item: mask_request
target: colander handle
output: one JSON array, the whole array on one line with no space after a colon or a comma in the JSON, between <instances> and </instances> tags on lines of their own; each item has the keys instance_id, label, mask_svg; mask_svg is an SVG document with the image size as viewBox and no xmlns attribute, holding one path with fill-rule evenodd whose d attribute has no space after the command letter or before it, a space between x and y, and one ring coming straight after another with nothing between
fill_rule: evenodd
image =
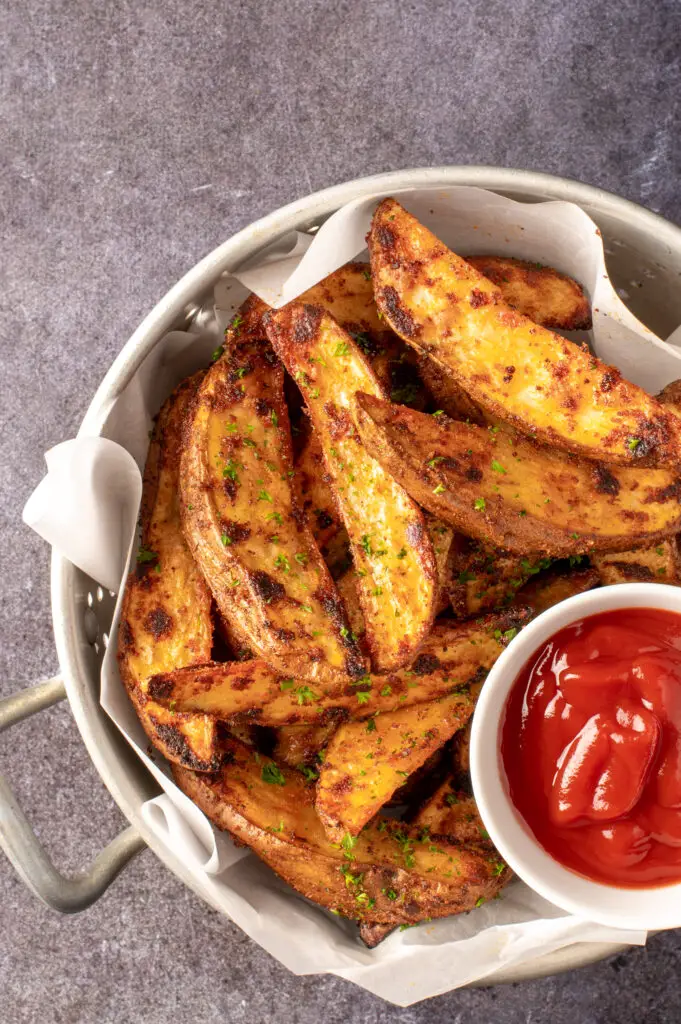
<instances>
[{"instance_id":1,"label":"colander handle","mask_svg":"<svg viewBox=\"0 0 681 1024\"><path fill-rule=\"evenodd\" d=\"M0 774L0 846L29 889L51 908L63 913L74 913L84 910L100 897L131 858L145 847L144 839L131 827L126 829L101 851L88 868L72 878L65 877L57 871L27 820L5 778ZM0 732L65 698L66 693L63 681L57 677L33 686L0 701Z\"/></svg>"}]
</instances>

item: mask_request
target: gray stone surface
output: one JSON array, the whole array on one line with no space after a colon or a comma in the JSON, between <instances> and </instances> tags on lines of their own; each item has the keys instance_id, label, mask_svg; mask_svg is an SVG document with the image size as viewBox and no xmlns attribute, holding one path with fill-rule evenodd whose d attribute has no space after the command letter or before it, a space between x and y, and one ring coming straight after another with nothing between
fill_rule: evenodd
<instances>
[{"instance_id":1,"label":"gray stone surface","mask_svg":"<svg viewBox=\"0 0 681 1024\"><path fill-rule=\"evenodd\" d=\"M29 0L0 8L2 273L0 448L2 543L0 547L0 693L4 694L56 670L48 598L48 551L19 521L22 504L42 474L44 449L74 433L97 383L133 328L166 289L204 253L249 221L309 191L359 175L398 167L450 163L488 163L553 171L605 187L680 220L678 132L672 121L679 84L681 9L678 2L559 0L392 2L385 0L280 3L159 0L103 4L77 0ZM0 1018L4 1024L125 1024L348 1021L649 1022L675 1021L681 1014L678 933L652 939L648 947L576 973L492 991L464 991L400 1012L334 978L296 979L191 895L147 852L137 859L100 903L78 918L63 919L45 910L26 892L5 861L0 861ZM68 710L60 707L22 726L0 741L0 760L38 831L61 866L73 871L121 828L123 819L90 764Z\"/></svg>"}]
</instances>

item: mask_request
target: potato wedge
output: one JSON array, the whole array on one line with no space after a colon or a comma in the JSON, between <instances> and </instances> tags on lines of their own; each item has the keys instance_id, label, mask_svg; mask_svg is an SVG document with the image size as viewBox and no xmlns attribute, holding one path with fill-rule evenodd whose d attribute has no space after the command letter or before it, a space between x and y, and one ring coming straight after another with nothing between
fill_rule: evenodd
<instances>
[{"instance_id":1,"label":"potato wedge","mask_svg":"<svg viewBox=\"0 0 681 1024\"><path fill-rule=\"evenodd\" d=\"M472 789L470 777L470 750L472 723L471 718L466 726L455 735L452 745L452 766L453 776L457 788L468 792Z\"/></svg>"},{"instance_id":2,"label":"potato wedge","mask_svg":"<svg viewBox=\"0 0 681 1024\"><path fill-rule=\"evenodd\" d=\"M449 603L449 589L451 581L452 552L457 534L449 525L434 517L426 516L426 526L433 546L439 583L439 590L435 613L443 612ZM344 604L353 633L357 636L361 646L365 630L364 618L359 599L356 571L350 568L335 582Z\"/></svg>"},{"instance_id":3,"label":"potato wedge","mask_svg":"<svg viewBox=\"0 0 681 1024\"><path fill-rule=\"evenodd\" d=\"M366 722L350 722L342 724L329 742L320 772L316 790L315 808L327 834L333 841L340 842L346 832L355 837L412 773L465 724L473 712L475 700L467 687L458 692L432 702L416 705L373 717Z\"/></svg>"},{"instance_id":4,"label":"potato wedge","mask_svg":"<svg viewBox=\"0 0 681 1024\"><path fill-rule=\"evenodd\" d=\"M443 782L433 795L423 805L410 823L426 830L430 833L450 837L458 842L491 842L478 811L474 797L457 788L454 780L451 776Z\"/></svg>"},{"instance_id":5,"label":"potato wedge","mask_svg":"<svg viewBox=\"0 0 681 1024\"><path fill-rule=\"evenodd\" d=\"M650 547L643 547L617 553L610 553L594 556L592 560L595 569L603 585L611 585L633 582L652 582L675 585L681 585L681 562L678 539L674 537Z\"/></svg>"},{"instance_id":6,"label":"potato wedge","mask_svg":"<svg viewBox=\"0 0 681 1024\"><path fill-rule=\"evenodd\" d=\"M342 552L344 544L349 546L349 541L342 519L336 507L328 476L324 467L322 448L316 433L310 431L302 446L295 464L294 485L299 506L302 510L323 556L332 571L337 553Z\"/></svg>"},{"instance_id":7,"label":"potato wedge","mask_svg":"<svg viewBox=\"0 0 681 1024\"><path fill-rule=\"evenodd\" d=\"M538 324L549 329L566 331L587 330L591 328L591 308L589 300L580 284L572 278L561 273L552 267L509 257L483 255L466 257L466 261L498 288L504 302Z\"/></svg>"},{"instance_id":8,"label":"potato wedge","mask_svg":"<svg viewBox=\"0 0 681 1024\"><path fill-rule=\"evenodd\" d=\"M317 756L324 748L337 728L337 724L333 720L321 725L295 725L279 727L276 731L276 739L273 752L273 756L276 761L305 772L306 768L318 768Z\"/></svg>"},{"instance_id":9,"label":"potato wedge","mask_svg":"<svg viewBox=\"0 0 681 1024\"><path fill-rule=\"evenodd\" d=\"M406 342L447 368L472 399L492 415L553 445L581 455L621 465L681 465L681 422L657 401L583 349L531 321L505 303L498 288L450 250L393 199L385 199L377 206L368 239L377 305L389 324Z\"/></svg>"},{"instance_id":10,"label":"potato wedge","mask_svg":"<svg viewBox=\"0 0 681 1024\"><path fill-rule=\"evenodd\" d=\"M585 592L598 586L601 581L598 570L593 566L566 572L546 572L532 579L519 590L514 599L514 603L524 604L530 607L535 616L576 594ZM595 562L600 556L594 556Z\"/></svg>"},{"instance_id":11,"label":"potato wedge","mask_svg":"<svg viewBox=\"0 0 681 1024\"><path fill-rule=\"evenodd\" d=\"M426 843L418 843L418 830L386 820L368 827L354 843L350 839L343 847L329 842L314 811L312 790L300 774L264 758L233 740L225 748L225 764L219 773L204 776L181 768L173 770L178 785L218 827L229 831L237 841L245 843L284 880L307 898L348 918L379 917L387 923L411 924L428 917L439 917L466 911L495 894L499 885L494 864L485 845L459 844L433 837Z\"/></svg>"},{"instance_id":12,"label":"potato wedge","mask_svg":"<svg viewBox=\"0 0 681 1024\"><path fill-rule=\"evenodd\" d=\"M464 550L458 550L452 566L452 575L449 590L449 596L455 617L463 619L480 614L484 611L508 605L517 591L529 577L551 565L551 560L529 555L515 554L470 540Z\"/></svg>"},{"instance_id":13,"label":"potato wedge","mask_svg":"<svg viewBox=\"0 0 681 1024\"><path fill-rule=\"evenodd\" d=\"M292 490L291 442L287 409L283 395L283 369L270 349L260 341L229 347L209 371L200 387L186 432L181 464L181 507L184 532L194 556L213 594L222 616L247 638L252 649L280 672L294 674L297 678L339 684L364 672L364 662L348 628L344 610L328 570L310 532L299 513Z\"/></svg>"},{"instance_id":14,"label":"potato wedge","mask_svg":"<svg viewBox=\"0 0 681 1024\"><path fill-rule=\"evenodd\" d=\"M422 379L438 409L444 412L452 418L484 426L491 422L484 410L471 399L463 388L445 368L427 356L420 356L419 361L419 371Z\"/></svg>"},{"instance_id":15,"label":"potato wedge","mask_svg":"<svg viewBox=\"0 0 681 1024\"><path fill-rule=\"evenodd\" d=\"M366 452L359 440L352 419L354 394L361 389L382 397L383 392L365 357L346 332L320 307L292 305L266 315L264 319L270 341L301 389L324 454L325 463L350 540L366 627L366 637L374 671L386 672L411 662L429 631L434 617L437 594L437 566L422 512L399 485Z\"/></svg>"},{"instance_id":16,"label":"potato wedge","mask_svg":"<svg viewBox=\"0 0 681 1024\"><path fill-rule=\"evenodd\" d=\"M364 446L422 506L466 534L493 545L522 555L529 551L551 556L582 554L595 550L622 550L674 534L681 525L681 479L664 470L644 470L604 466L575 459L559 451L538 446L507 428L484 428L391 405L378 397L360 393L356 397L356 422Z\"/></svg>"},{"instance_id":17,"label":"potato wedge","mask_svg":"<svg viewBox=\"0 0 681 1024\"><path fill-rule=\"evenodd\" d=\"M200 711L224 721L242 720L274 727L303 723L323 724L327 721L349 716L360 719L439 698L477 678L483 678L498 656L503 646L527 619L528 613L516 609L510 613L461 624L437 624L425 642L420 653L408 669L397 670L387 675L368 675L342 689L317 683L313 687L291 677L285 678L259 659L238 663L217 663L157 675L150 683L149 693L163 705L177 711Z\"/></svg>"},{"instance_id":18,"label":"potato wedge","mask_svg":"<svg viewBox=\"0 0 681 1024\"><path fill-rule=\"evenodd\" d=\"M169 760L200 771L214 771L222 761L215 720L201 713L174 713L150 700L147 691L149 677L155 673L205 662L210 659L212 642L211 597L185 543L181 530L178 496L179 445L184 416L200 381L200 376L183 384L164 405L158 416L145 468L142 504L142 535L136 570L129 575L124 595L119 633L118 660L121 676L143 727L152 744Z\"/></svg>"}]
</instances>

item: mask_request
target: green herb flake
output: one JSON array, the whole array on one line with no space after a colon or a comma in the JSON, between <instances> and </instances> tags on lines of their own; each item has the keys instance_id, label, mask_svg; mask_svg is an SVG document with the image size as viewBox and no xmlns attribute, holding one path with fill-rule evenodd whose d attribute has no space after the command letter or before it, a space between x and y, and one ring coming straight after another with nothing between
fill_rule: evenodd
<instances>
[{"instance_id":1,"label":"green herb flake","mask_svg":"<svg viewBox=\"0 0 681 1024\"><path fill-rule=\"evenodd\" d=\"M286 573L290 573L290 563L287 557L282 554L278 554L274 561L275 567Z\"/></svg>"},{"instance_id":2,"label":"green herb flake","mask_svg":"<svg viewBox=\"0 0 681 1024\"><path fill-rule=\"evenodd\" d=\"M484 498L477 498L474 502L474 509L477 511L482 511L486 508L486 503Z\"/></svg>"},{"instance_id":3,"label":"green herb flake","mask_svg":"<svg viewBox=\"0 0 681 1024\"><path fill-rule=\"evenodd\" d=\"M376 723L374 718L371 718L367 721L366 730L369 733L376 731Z\"/></svg>"},{"instance_id":4,"label":"green herb flake","mask_svg":"<svg viewBox=\"0 0 681 1024\"><path fill-rule=\"evenodd\" d=\"M232 541L230 537L225 533L224 532L221 536L221 541L224 546L228 546L232 544Z\"/></svg>"},{"instance_id":5,"label":"green herb flake","mask_svg":"<svg viewBox=\"0 0 681 1024\"><path fill-rule=\"evenodd\" d=\"M491 465L492 471L503 474L506 474L507 471L505 469L497 460L492 460Z\"/></svg>"},{"instance_id":6,"label":"green herb flake","mask_svg":"<svg viewBox=\"0 0 681 1024\"><path fill-rule=\"evenodd\" d=\"M141 546L137 555L137 560L138 564L143 564L159 560L158 559L158 554L152 550Z\"/></svg>"},{"instance_id":7,"label":"green herb flake","mask_svg":"<svg viewBox=\"0 0 681 1024\"><path fill-rule=\"evenodd\" d=\"M397 554L397 558L399 559L403 559L406 557L407 553L406 549L403 546Z\"/></svg>"},{"instance_id":8,"label":"green herb flake","mask_svg":"<svg viewBox=\"0 0 681 1024\"><path fill-rule=\"evenodd\" d=\"M314 702L319 700L320 698L309 686L300 686L295 690L297 701L299 705L304 705L308 702Z\"/></svg>"},{"instance_id":9,"label":"green herb flake","mask_svg":"<svg viewBox=\"0 0 681 1024\"><path fill-rule=\"evenodd\" d=\"M272 762L268 762L262 766L261 777L264 782L271 784L284 786L287 783L284 775L276 764Z\"/></svg>"},{"instance_id":10,"label":"green herb flake","mask_svg":"<svg viewBox=\"0 0 681 1024\"><path fill-rule=\"evenodd\" d=\"M347 342L340 342L336 347L333 353L334 357L340 357L348 355L350 351L349 347Z\"/></svg>"},{"instance_id":11,"label":"green herb flake","mask_svg":"<svg viewBox=\"0 0 681 1024\"><path fill-rule=\"evenodd\" d=\"M270 494L265 490L260 490L257 500L260 501L264 501L269 503L273 503L273 500Z\"/></svg>"},{"instance_id":12,"label":"green herb flake","mask_svg":"<svg viewBox=\"0 0 681 1024\"><path fill-rule=\"evenodd\" d=\"M433 490L433 494L437 495L441 494L445 492L446 488L440 483Z\"/></svg>"}]
</instances>

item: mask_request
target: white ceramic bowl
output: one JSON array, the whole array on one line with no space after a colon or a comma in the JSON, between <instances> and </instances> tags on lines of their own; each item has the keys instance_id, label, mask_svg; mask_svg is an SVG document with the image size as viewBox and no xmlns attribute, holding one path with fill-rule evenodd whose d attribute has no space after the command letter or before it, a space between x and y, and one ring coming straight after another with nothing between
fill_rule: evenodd
<instances>
[{"instance_id":1,"label":"white ceramic bowl","mask_svg":"<svg viewBox=\"0 0 681 1024\"><path fill-rule=\"evenodd\" d=\"M631 889L603 884L587 879L557 862L539 843L511 801L507 779L499 752L507 699L518 674L541 645L559 630L583 618L603 612L623 608L657 608L681 613L681 588L657 584L633 583L602 588L572 597L546 611L520 631L492 668L486 680L474 714L471 741L471 774L474 793L483 822L497 849L518 876L541 895L564 910L602 924L625 928L656 930L681 926L681 883L655 888Z\"/></svg>"}]
</instances>

